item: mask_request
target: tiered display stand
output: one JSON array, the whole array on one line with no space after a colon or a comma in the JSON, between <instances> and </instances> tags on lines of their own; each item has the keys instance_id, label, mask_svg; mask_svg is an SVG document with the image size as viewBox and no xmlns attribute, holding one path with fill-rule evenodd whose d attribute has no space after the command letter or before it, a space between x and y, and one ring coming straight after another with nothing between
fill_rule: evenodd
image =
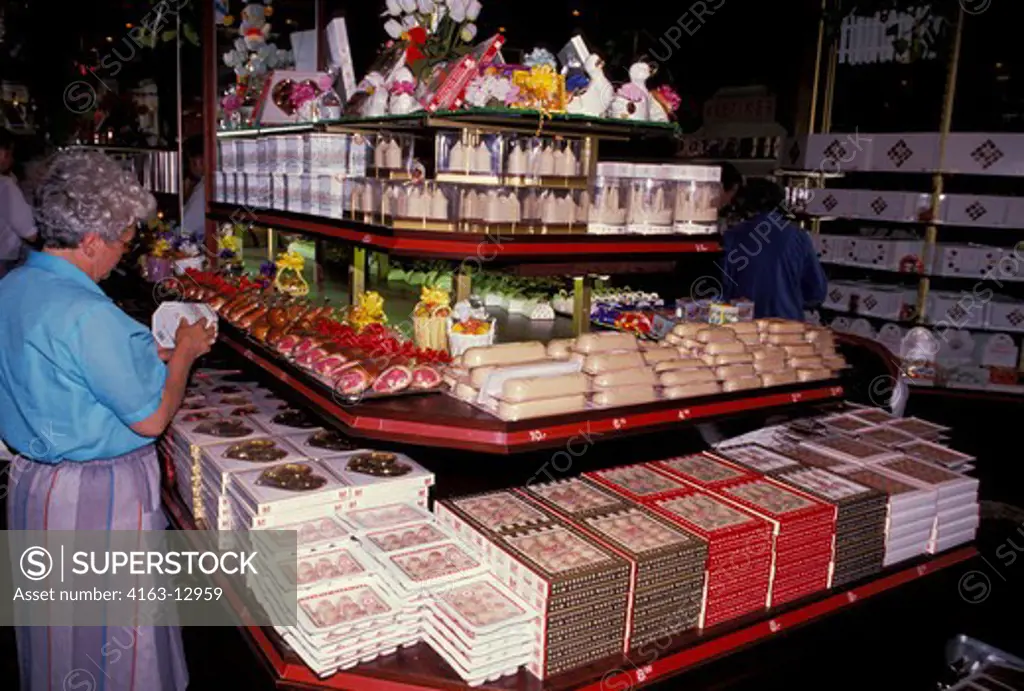
<instances>
[{"instance_id":1,"label":"tiered display stand","mask_svg":"<svg viewBox=\"0 0 1024 691\"><path fill-rule=\"evenodd\" d=\"M635 460L601 451L606 443L630 436L654 445L655 433L682 431L699 423L796 411L839 401L844 398L844 382L836 380L565 415L513 423L503 421L441 394L356 402L348 401L236 329L222 323L218 340L285 397L313 408L329 424L346 433L382 443L421 447L417 457L436 473L440 487L460 481L445 471L445 463L434 463L447 449L503 456L502 465L535 451L558 447L584 430L601 436L586 462L607 467ZM930 559L903 564L851 589L823 593L780 609L672 639L652 654L617 657L542 683L524 672L478 688L553 690L639 687L677 675L695 666L781 634L797 626L846 609L871 596L895 588L972 557L976 551L969 546ZM563 235L516 235L498 247L494 261L507 265L534 263L576 278L575 325L577 334L589 328L589 277L611 266L620 271L690 255L712 255L721 249L715 237L622 235L600 236L576 233ZM206 238L213 243L218 223L239 220L353 246L352 298L365 289L366 249L398 256L460 260L477 252L482 234L403 230L345 220L208 202ZM241 632L276 686L283 688L319 688L379 691L469 688L424 644L323 679L317 678L270 628L243 627ZM505 111L413 116L378 120L347 120L318 127L368 131L399 128L432 136L433 128L490 128L535 131L539 116ZM266 136L310 128L306 126L223 133L215 133L217 92L213 2L205 4L204 69L207 201L215 199L217 137ZM672 132L661 125L644 125L558 116L544 120L545 131L584 138L595 153L600 138L626 139ZM167 489L163 499L178 529L199 529L175 491ZM495 459L481 459L476 472L492 484L501 480L487 475ZM855 338L845 345L872 357ZM461 277L457 292L468 294L468 277ZM670 453L697 451L677 442Z\"/></svg>"}]
</instances>

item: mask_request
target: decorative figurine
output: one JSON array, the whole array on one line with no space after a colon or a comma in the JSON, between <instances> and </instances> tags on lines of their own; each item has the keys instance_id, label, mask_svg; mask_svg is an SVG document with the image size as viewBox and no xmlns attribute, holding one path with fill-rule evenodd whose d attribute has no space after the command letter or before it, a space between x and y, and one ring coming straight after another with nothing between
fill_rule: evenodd
<instances>
[{"instance_id":1,"label":"decorative figurine","mask_svg":"<svg viewBox=\"0 0 1024 691\"><path fill-rule=\"evenodd\" d=\"M589 77L589 84L586 89L573 96L567 107L569 113L581 114L596 117L604 117L615 98L615 90L603 71L603 62L597 54L592 54L587 57L584 67Z\"/></svg>"}]
</instances>

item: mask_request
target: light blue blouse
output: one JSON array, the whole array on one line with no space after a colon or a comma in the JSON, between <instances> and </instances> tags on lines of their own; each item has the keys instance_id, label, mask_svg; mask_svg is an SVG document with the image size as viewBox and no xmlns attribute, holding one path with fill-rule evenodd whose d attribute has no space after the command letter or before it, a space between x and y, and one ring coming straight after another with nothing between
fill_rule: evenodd
<instances>
[{"instance_id":1,"label":"light blue blouse","mask_svg":"<svg viewBox=\"0 0 1024 691\"><path fill-rule=\"evenodd\" d=\"M150 331L119 309L83 271L61 258L33 251L25 263L0 280L0 436L12 449L42 462L99 460L123 455L154 442L132 431L129 426L149 418L159 407L167 372Z\"/></svg>"}]
</instances>

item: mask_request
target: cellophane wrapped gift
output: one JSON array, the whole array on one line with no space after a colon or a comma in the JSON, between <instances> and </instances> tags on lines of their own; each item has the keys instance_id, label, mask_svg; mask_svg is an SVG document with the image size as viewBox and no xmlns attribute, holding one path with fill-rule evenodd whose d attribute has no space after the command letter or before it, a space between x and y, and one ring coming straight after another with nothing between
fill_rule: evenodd
<instances>
[{"instance_id":1,"label":"cellophane wrapped gift","mask_svg":"<svg viewBox=\"0 0 1024 691\"><path fill-rule=\"evenodd\" d=\"M435 350L448 350L447 327L448 319L451 315L450 298L447 292L439 289L423 286L420 302L415 306L413 315L414 335L414 341L417 348Z\"/></svg>"}]
</instances>

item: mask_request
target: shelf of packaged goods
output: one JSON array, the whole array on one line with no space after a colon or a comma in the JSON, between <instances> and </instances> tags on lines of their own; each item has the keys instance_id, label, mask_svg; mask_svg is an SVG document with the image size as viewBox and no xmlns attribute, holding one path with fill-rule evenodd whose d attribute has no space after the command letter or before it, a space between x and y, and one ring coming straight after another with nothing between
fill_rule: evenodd
<instances>
[{"instance_id":1,"label":"shelf of packaged goods","mask_svg":"<svg viewBox=\"0 0 1024 691\"><path fill-rule=\"evenodd\" d=\"M382 441L432 447L453 448L504 455L557 447L582 434L597 435L607 439L665 430L753 411L789 409L841 400L844 390L838 380L817 381L766 389L738 392L680 400L667 400L632 406L607 409L593 409L578 413L513 422L504 421L443 393L428 393L350 403L313 377L289 363L229 325L222 325L219 337L221 341L265 373L287 387L326 418L338 422L350 435Z\"/></svg>"},{"instance_id":2,"label":"shelf of packaged goods","mask_svg":"<svg viewBox=\"0 0 1024 691\"><path fill-rule=\"evenodd\" d=\"M939 555L894 565L877 576L850 588L823 592L775 610L728 622L702 632L691 631L676 636L658 647L656 656L649 651L608 659L542 682L523 671L474 688L483 690L522 691L603 691L616 688L635 689L667 680L713 660L722 658L758 643L767 641L826 616L846 610L857 603L973 558L979 553L973 545L955 548ZM286 648L272 628L245 626L238 629L259 660L270 672L277 688L302 689L343 689L347 691L469 691L469 687L425 644L418 644L393 655L320 679L292 652ZM197 530L196 523L174 490L164 489L163 498L174 527L183 530Z\"/></svg>"},{"instance_id":3,"label":"shelf of packaged goods","mask_svg":"<svg viewBox=\"0 0 1024 691\"><path fill-rule=\"evenodd\" d=\"M705 240L683 235L593 235L584 233L574 234L516 234L508 231L480 233L396 229L354 221L328 218L306 214L254 209L238 205L213 203L208 217L218 222L245 223L339 240L401 256L423 259L437 259L493 261L570 259L577 261L607 258L663 261L667 256L722 251L718 240Z\"/></svg>"}]
</instances>

